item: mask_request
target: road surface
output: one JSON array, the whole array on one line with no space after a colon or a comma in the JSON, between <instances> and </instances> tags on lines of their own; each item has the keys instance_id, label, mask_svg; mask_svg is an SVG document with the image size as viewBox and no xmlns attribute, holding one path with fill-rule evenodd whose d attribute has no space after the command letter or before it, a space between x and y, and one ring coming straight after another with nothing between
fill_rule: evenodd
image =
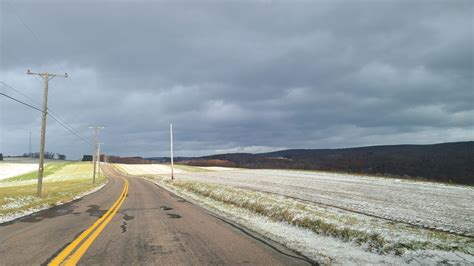
<instances>
[{"instance_id":1,"label":"road surface","mask_svg":"<svg viewBox=\"0 0 474 266\"><path fill-rule=\"evenodd\" d=\"M62 254L69 255L58 262L67 263L73 261L80 249L84 253L78 257L78 264L87 265L97 264L106 265L219 265L251 264L256 265L307 265L311 263L305 258L275 243L270 242L255 234L213 215L198 207L170 193L143 179L125 176L110 166L104 166L104 171L109 180L108 184L100 190L79 200L66 204L11 222L0 225L0 265L18 265L47 264L58 261ZM124 189L128 182L128 194ZM66 252L73 245L70 253ZM117 207L115 215L113 206ZM97 224L95 228L90 227Z\"/></svg>"}]
</instances>

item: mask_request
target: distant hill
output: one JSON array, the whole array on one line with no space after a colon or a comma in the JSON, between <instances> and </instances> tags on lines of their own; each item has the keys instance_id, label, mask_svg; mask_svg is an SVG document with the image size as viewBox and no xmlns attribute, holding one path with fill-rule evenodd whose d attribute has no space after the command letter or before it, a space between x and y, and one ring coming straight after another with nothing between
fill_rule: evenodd
<instances>
[{"instance_id":1,"label":"distant hill","mask_svg":"<svg viewBox=\"0 0 474 266\"><path fill-rule=\"evenodd\" d=\"M222 166L252 168L295 169L320 170L402 177L409 177L420 178L433 181L448 182L474 185L474 141L446 143L427 145L391 145L336 149L295 149L256 154L242 153L221 154L194 158L182 158L181 163L190 165L203 166Z\"/></svg>"}]
</instances>

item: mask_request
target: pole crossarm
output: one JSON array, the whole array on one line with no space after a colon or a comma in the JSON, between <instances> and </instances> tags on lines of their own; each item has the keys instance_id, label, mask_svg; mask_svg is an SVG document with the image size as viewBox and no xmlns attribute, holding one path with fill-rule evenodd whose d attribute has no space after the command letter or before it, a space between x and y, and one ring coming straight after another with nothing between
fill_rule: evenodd
<instances>
[{"instance_id":1,"label":"pole crossarm","mask_svg":"<svg viewBox=\"0 0 474 266\"><path fill-rule=\"evenodd\" d=\"M61 77L68 78L68 74L67 73L61 74L54 74L46 72L42 73L31 72L28 68L27 73L29 75L38 75L42 77L43 79L48 78L46 79L50 80L55 77Z\"/></svg>"}]
</instances>

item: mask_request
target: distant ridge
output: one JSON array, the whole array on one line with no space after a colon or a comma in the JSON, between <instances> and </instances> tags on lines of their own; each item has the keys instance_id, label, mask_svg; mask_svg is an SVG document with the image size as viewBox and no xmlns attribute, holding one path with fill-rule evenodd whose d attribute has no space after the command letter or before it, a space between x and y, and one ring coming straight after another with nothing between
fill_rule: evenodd
<instances>
[{"instance_id":1,"label":"distant ridge","mask_svg":"<svg viewBox=\"0 0 474 266\"><path fill-rule=\"evenodd\" d=\"M419 178L433 181L448 182L474 185L474 141L444 143L424 145L386 145L336 149L293 149L254 154L248 153L232 153L190 158L182 158L179 163L198 166L222 166L252 168L298 169L332 171L389 176Z\"/></svg>"}]
</instances>

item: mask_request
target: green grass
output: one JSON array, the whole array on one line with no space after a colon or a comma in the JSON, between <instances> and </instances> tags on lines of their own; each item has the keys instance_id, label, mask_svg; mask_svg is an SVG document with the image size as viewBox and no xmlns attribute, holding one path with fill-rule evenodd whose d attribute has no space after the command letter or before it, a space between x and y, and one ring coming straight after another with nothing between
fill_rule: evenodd
<instances>
[{"instance_id":1,"label":"green grass","mask_svg":"<svg viewBox=\"0 0 474 266\"><path fill-rule=\"evenodd\" d=\"M52 163L49 163L45 165L44 170L44 174L43 174L45 178L50 175L60 170L67 165L73 163L71 162L56 162ZM37 175L38 173L36 170L31 172L16 176L0 180L0 183L11 182L20 181L24 181L28 180L37 179Z\"/></svg>"}]
</instances>

